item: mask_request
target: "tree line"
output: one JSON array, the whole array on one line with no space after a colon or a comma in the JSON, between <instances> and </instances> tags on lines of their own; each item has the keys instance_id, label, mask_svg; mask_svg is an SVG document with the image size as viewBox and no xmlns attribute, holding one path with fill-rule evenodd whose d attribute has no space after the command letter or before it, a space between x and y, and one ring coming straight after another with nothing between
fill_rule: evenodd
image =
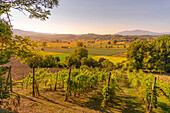
<instances>
[{"instance_id":1,"label":"tree line","mask_svg":"<svg viewBox=\"0 0 170 113\"><path fill-rule=\"evenodd\" d=\"M128 65L132 67L130 68L142 69L150 71L163 72L170 72L170 35L165 35L158 37L154 40L149 41L143 40L139 40L135 41L130 44L128 49L127 50Z\"/></svg>"}]
</instances>

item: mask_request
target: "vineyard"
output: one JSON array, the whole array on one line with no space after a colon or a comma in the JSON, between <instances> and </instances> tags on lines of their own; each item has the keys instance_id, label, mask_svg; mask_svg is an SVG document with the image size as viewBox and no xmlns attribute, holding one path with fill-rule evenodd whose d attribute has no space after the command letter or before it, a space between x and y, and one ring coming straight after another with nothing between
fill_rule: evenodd
<instances>
[{"instance_id":1,"label":"vineyard","mask_svg":"<svg viewBox=\"0 0 170 113\"><path fill-rule=\"evenodd\" d=\"M49 69L36 69L35 74L31 73L25 78L21 80L13 81L14 83L19 85L14 86L14 98L16 98L19 94L23 99L20 100L23 107L17 106L19 112L23 112L24 105L30 108L36 108L34 111L37 112L40 110L35 107L41 107L45 105L49 106L45 109L41 108L46 112L57 112L61 110L64 112L68 105L69 107L66 111L75 112L79 112L76 110L92 112L96 112L94 108L96 108L102 112L115 112L115 110L122 111L127 110L130 112L134 111L139 112L149 111L151 109L156 112L169 112L168 108L170 104L169 100L170 96L170 86L169 82L165 82L157 79L152 74L148 75L141 71L140 70L138 74L136 71L132 72L127 71L127 74L123 72L108 71L104 70L95 69L84 67L78 69L73 69L61 70L55 73L50 72ZM133 100L136 103L141 103L135 107L137 109L129 109L129 106L134 106ZM41 100L42 101L46 101L44 104L36 102ZM81 105L81 109L72 107ZM31 106L30 107L23 101L27 101ZM33 112L32 109L27 109L27 112ZM34 80L34 95L32 90L33 84ZM52 105L56 109L50 109ZM133 101L130 103L125 103L128 101ZM95 99L91 104L91 100ZM56 106L51 104L59 104ZM63 109L61 106L65 106ZM162 98L164 100L162 103ZM88 105L90 104L92 108ZM94 109L92 111L89 109ZM133 95L135 98L133 99ZM122 106L119 105L122 104ZM75 109L70 109L71 108Z\"/></svg>"},{"instance_id":2,"label":"vineyard","mask_svg":"<svg viewBox=\"0 0 170 113\"><path fill-rule=\"evenodd\" d=\"M30 32L20 30L14 30L11 22L11 18L13 10L14 9L27 14L29 18L34 18L42 20L48 19L51 14L52 9L59 6L60 0L1 0L0 3L0 113L76 113L119 113L170 113L170 35L149 35L135 35L105 34L106 32L102 35L90 33L77 35L69 34L54 34ZM77 24L70 24L65 21L60 29L64 29L63 25L67 25L67 29L74 25L81 23L79 18L74 19L69 17L75 13L67 12L67 20L74 20ZM94 29L96 26L90 27L89 25L98 25L99 28L102 25L88 22L86 30ZM75 6L72 0L72 4L77 14L85 11L80 11L76 9L79 5ZM60 31L57 26L48 28L44 27L52 31L54 28ZM33 34L31 35L38 38L34 40L26 34ZM30 25L34 22L31 22L28 28L36 28L36 25ZM57 11L58 18L50 20L56 20L62 17ZM86 1L88 4L88 8L96 2L92 3ZM82 9L87 9L83 7L87 4L83 1ZM77 28L81 30L82 25L73 27ZM41 31L41 24L36 24L40 26L37 30ZM48 25L57 24L54 21ZM22 35L15 35L16 31ZM19 20L24 20L21 15ZM104 6L103 2L98 6ZM100 13L104 12L104 7ZM57 21L60 23L63 19ZM26 27L23 23L23 28ZM87 32L87 31L78 31L81 32ZM139 29L134 32L140 31ZM91 18L92 20L96 18ZM107 30L109 29L101 28Z\"/></svg>"}]
</instances>

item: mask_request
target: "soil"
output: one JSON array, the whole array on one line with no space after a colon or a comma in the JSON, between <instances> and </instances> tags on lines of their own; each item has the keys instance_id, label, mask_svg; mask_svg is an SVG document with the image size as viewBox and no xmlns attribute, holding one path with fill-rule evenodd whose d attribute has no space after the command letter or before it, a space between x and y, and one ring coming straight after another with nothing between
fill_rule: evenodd
<instances>
[{"instance_id":1,"label":"soil","mask_svg":"<svg viewBox=\"0 0 170 113\"><path fill-rule=\"evenodd\" d=\"M6 66L10 67L11 65L11 69L12 79L17 80L21 80L25 78L30 73L32 73L33 69L28 66L27 64L21 63L21 59L17 59L16 57L12 57L10 62L2 66ZM58 68L50 68L49 71L53 73L58 72L58 71L63 69Z\"/></svg>"}]
</instances>

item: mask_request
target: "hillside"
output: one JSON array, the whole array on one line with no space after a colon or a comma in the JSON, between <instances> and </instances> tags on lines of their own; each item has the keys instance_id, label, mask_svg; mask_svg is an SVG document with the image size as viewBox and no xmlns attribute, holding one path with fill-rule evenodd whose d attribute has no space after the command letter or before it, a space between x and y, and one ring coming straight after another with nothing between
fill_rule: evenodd
<instances>
[{"instance_id":1,"label":"hillside","mask_svg":"<svg viewBox=\"0 0 170 113\"><path fill-rule=\"evenodd\" d=\"M127 30L127 31L118 32L117 34L122 35L152 35L156 36L166 34L164 33L160 33L148 31L142 30L130 30L132 31Z\"/></svg>"},{"instance_id":2,"label":"hillside","mask_svg":"<svg viewBox=\"0 0 170 113\"><path fill-rule=\"evenodd\" d=\"M86 40L84 41L91 40L107 40L118 39L120 41L130 41L130 42L135 40L138 39L146 40L148 39L152 39L160 35L163 35L163 33L158 33L147 31L140 30L128 31L119 32L119 33L111 35L109 34L102 35L96 34L84 34L80 35L70 34L58 34L42 33L30 31L25 31L17 29L13 29L14 35L25 36L31 36L29 37L33 40L39 41L44 40L54 40L58 39L71 40Z\"/></svg>"}]
</instances>

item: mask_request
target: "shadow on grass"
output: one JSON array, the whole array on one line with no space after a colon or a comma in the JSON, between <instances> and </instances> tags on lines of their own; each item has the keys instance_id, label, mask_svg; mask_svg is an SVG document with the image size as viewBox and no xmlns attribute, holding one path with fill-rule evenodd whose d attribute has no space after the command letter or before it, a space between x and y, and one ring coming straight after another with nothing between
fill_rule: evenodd
<instances>
[{"instance_id":1,"label":"shadow on grass","mask_svg":"<svg viewBox=\"0 0 170 113\"><path fill-rule=\"evenodd\" d=\"M118 111L124 113L142 113L144 112L144 108L140 107L143 105L138 101L138 98L132 95L122 94L122 92L121 91L119 95L118 93L116 97L115 95L115 98L111 101L113 102L109 102L107 106L105 107L107 108L102 108L101 106L103 98L101 91L102 90L98 90L93 94L91 95L93 96L88 96L87 94L85 98L88 98L88 101L84 101L81 99L71 99L73 100L69 102L72 103L73 103L78 105L82 107L87 107L87 108L102 112L114 112ZM130 85L127 78L125 78L123 82L124 82L123 86L125 90L129 90L129 88L131 89Z\"/></svg>"},{"instance_id":2,"label":"shadow on grass","mask_svg":"<svg viewBox=\"0 0 170 113\"><path fill-rule=\"evenodd\" d=\"M164 112L165 110L165 113L170 113L170 105L167 104L162 102L159 102L158 105Z\"/></svg>"},{"instance_id":3,"label":"shadow on grass","mask_svg":"<svg viewBox=\"0 0 170 113\"><path fill-rule=\"evenodd\" d=\"M43 103L39 102L38 101L31 98L24 95L22 95L14 92L12 93L16 94L25 99L32 100L30 101L41 103L41 104Z\"/></svg>"},{"instance_id":4,"label":"shadow on grass","mask_svg":"<svg viewBox=\"0 0 170 113\"><path fill-rule=\"evenodd\" d=\"M141 108L142 104L138 102L136 97L132 96L117 96L112 104L112 108L113 107L122 111L122 113L143 113L144 112L142 106ZM123 102L123 105L120 104L122 104ZM117 104L118 102L119 104Z\"/></svg>"}]
</instances>

